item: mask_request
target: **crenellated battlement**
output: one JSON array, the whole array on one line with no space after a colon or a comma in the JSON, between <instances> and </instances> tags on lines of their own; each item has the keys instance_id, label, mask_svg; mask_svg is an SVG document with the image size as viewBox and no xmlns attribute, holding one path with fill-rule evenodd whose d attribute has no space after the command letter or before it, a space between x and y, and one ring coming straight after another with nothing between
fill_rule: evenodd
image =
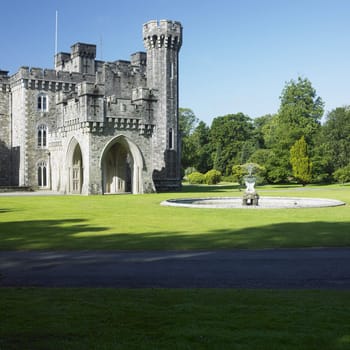
<instances>
[{"instance_id":1,"label":"crenellated battlement","mask_svg":"<svg viewBox=\"0 0 350 350\"><path fill-rule=\"evenodd\" d=\"M83 81L94 82L96 78L95 75L89 74L85 74L74 72L61 71L57 71L53 69L32 68L26 67L21 67L17 73L13 75L10 79L11 83L15 83L16 81L25 80L35 81L56 82L72 83L74 84L79 83Z\"/></svg>"},{"instance_id":2,"label":"crenellated battlement","mask_svg":"<svg viewBox=\"0 0 350 350\"><path fill-rule=\"evenodd\" d=\"M155 20L151 20L144 24L143 28L146 30L152 31L156 30L163 31L173 31L179 33L177 34L181 34L182 30L182 26L180 22L179 21L165 20L159 20L161 21Z\"/></svg>"},{"instance_id":3,"label":"crenellated battlement","mask_svg":"<svg viewBox=\"0 0 350 350\"><path fill-rule=\"evenodd\" d=\"M144 44L146 49L163 48L161 47L177 50L181 49L182 41L182 27L181 23L177 21L163 20L158 21L152 20L143 25L143 32Z\"/></svg>"},{"instance_id":4,"label":"crenellated battlement","mask_svg":"<svg viewBox=\"0 0 350 350\"><path fill-rule=\"evenodd\" d=\"M93 59L97 58L96 57L96 45L83 43L78 42L78 43L75 44L71 46L71 56L72 58L77 57L83 57Z\"/></svg>"},{"instance_id":5,"label":"crenellated battlement","mask_svg":"<svg viewBox=\"0 0 350 350\"><path fill-rule=\"evenodd\" d=\"M5 92L9 90L9 80L8 71L0 70L0 92Z\"/></svg>"}]
</instances>

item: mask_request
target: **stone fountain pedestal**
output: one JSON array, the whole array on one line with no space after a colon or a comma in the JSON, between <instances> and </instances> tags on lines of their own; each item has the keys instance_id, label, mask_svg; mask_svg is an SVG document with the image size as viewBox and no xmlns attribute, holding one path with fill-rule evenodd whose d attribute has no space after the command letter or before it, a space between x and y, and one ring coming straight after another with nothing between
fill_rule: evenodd
<instances>
[{"instance_id":1,"label":"stone fountain pedestal","mask_svg":"<svg viewBox=\"0 0 350 350\"><path fill-rule=\"evenodd\" d=\"M245 176L244 179L246 187L244 195L243 194L242 205L245 206L249 205L258 206L259 204L259 195L256 191L254 187L255 186L256 178L255 176L249 175L250 176Z\"/></svg>"}]
</instances>

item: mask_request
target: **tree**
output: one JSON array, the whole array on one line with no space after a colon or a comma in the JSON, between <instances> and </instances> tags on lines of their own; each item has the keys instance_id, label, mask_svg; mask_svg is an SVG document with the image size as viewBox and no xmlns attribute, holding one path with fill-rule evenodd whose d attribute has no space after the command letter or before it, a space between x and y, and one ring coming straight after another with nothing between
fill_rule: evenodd
<instances>
[{"instance_id":1,"label":"tree","mask_svg":"<svg viewBox=\"0 0 350 350\"><path fill-rule=\"evenodd\" d=\"M347 166L340 168L335 171L333 175L336 180L340 183L345 184L345 183L350 181L350 165L347 165Z\"/></svg>"},{"instance_id":2,"label":"tree","mask_svg":"<svg viewBox=\"0 0 350 350\"><path fill-rule=\"evenodd\" d=\"M313 137L320 127L320 122L324 112L324 103L321 98L317 96L316 91L309 80L305 78L298 77L297 81L291 80L285 86L280 97L281 103L280 108L278 113L279 125L278 131L279 135L279 143L289 149L303 134L309 145L313 142Z\"/></svg>"},{"instance_id":3,"label":"tree","mask_svg":"<svg viewBox=\"0 0 350 350\"><path fill-rule=\"evenodd\" d=\"M179 108L179 129L181 137L181 162L182 170L186 169L187 167L192 166L195 161L195 155L193 151L195 147L192 135L198 122L197 118L191 109L187 108Z\"/></svg>"},{"instance_id":4,"label":"tree","mask_svg":"<svg viewBox=\"0 0 350 350\"><path fill-rule=\"evenodd\" d=\"M188 108L179 108L179 129L183 137L184 136L188 136L192 134L197 125L199 121L192 110Z\"/></svg>"},{"instance_id":5,"label":"tree","mask_svg":"<svg viewBox=\"0 0 350 350\"><path fill-rule=\"evenodd\" d=\"M347 166L350 162L350 106L344 106L346 107L337 108L328 113L326 120L322 128L322 135L321 144L323 144L323 150L331 161L334 170Z\"/></svg>"},{"instance_id":6,"label":"tree","mask_svg":"<svg viewBox=\"0 0 350 350\"><path fill-rule=\"evenodd\" d=\"M214 168L222 173L227 175L231 173L232 165L241 163L242 158L248 159L253 150L249 143L252 139L254 130L252 120L247 116L242 113L238 113L236 114L231 114L215 118L212 123L210 131L210 141L213 151L213 156Z\"/></svg>"},{"instance_id":7,"label":"tree","mask_svg":"<svg viewBox=\"0 0 350 350\"><path fill-rule=\"evenodd\" d=\"M211 156L212 151L209 136L210 132L210 128L201 120L191 136L193 141L193 147L192 151L194 154L194 161L192 165L194 167L200 172L205 173L213 167L213 162Z\"/></svg>"},{"instance_id":8,"label":"tree","mask_svg":"<svg viewBox=\"0 0 350 350\"><path fill-rule=\"evenodd\" d=\"M312 164L308 155L307 144L303 135L290 149L290 160L292 167L294 178L304 186L311 181L312 177Z\"/></svg>"},{"instance_id":9,"label":"tree","mask_svg":"<svg viewBox=\"0 0 350 350\"><path fill-rule=\"evenodd\" d=\"M317 96L316 92L309 80L298 77L298 79L287 82L280 96L281 104L277 115L269 117L263 124L261 128L266 148L270 149L268 164L263 164L266 166L268 182L286 182L293 174L290 161L290 149L303 135L309 147L309 151L310 157L313 153L313 149L316 143L315 140L320 130L321 126L320 121L324 111L324 104L321 98Z\"/></svg>"},{"instance_id":10,"label":"tree","mask_svg":"<svg viewBox=\"0 0 350 350\"><path fill-rule=\"evenodd\" d=\"M254 119L253 122L255 133L255 137L259 147L259 149L263 149L267 147L271 142L270 138L274 136L274 127L276 123L277 116L275 115L268 114Z\"/></svg>"}]
</instances>

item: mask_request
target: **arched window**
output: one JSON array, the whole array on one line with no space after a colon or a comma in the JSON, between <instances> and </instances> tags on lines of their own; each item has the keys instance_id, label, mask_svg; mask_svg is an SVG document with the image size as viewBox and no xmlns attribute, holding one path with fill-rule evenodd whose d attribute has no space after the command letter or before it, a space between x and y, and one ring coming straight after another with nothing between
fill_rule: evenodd
<instances>
[{"instance_id":1,"label":"arched window","mask_svg":"<svg viewBox=\"0 0 350 350\"><path fill-rule=\"evenodd\" d=\"M46 148L47 146L47 126L43 124L42 124L38 126L37 133L37 144L38 148Z\"/></svg>"},{"instance_id":2,"label":"arched window","mask_svg":"<svg viewBox=\"0 0 350 350\"><path fill-rule=\"evenodd\" d=\"M47 187L47 166L45 161L40 161L38 164L37 170L38 184L39 187Z\"/></svg>"},{"instance_id":3,"label":"arched window","mask_svg":"<svg viewBox=\"0 0 350 350\"><path fill-rule=\"evenodd\" d=\"M48 96L45 94L42 93L38 95L37 102L37 107L38 111L44 112L48 111Z\"/></svg>"}]
</instances>

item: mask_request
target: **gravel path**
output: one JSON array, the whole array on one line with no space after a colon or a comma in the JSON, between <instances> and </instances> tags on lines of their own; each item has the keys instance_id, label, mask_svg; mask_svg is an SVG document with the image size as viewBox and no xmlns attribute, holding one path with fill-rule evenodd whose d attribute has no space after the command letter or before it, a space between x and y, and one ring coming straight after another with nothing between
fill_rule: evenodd
<instances>
[{"instance_id":1,"label":"gravel path","mask_svg":"<svg viewBox=\"0 0 350 350\"><path fill-rule=\"evenodd\" d=\"M350 249L346 248L333 249L325 248L317 249L286 249L211 251L165 251L129 252L115 251L107 252L91 251L71 252L41 251L17 252L0 252L0 287L17 286L64 287L106 287L129 288L250 288L285 289L350 289Z\"/></svg>"}]
</instances>

